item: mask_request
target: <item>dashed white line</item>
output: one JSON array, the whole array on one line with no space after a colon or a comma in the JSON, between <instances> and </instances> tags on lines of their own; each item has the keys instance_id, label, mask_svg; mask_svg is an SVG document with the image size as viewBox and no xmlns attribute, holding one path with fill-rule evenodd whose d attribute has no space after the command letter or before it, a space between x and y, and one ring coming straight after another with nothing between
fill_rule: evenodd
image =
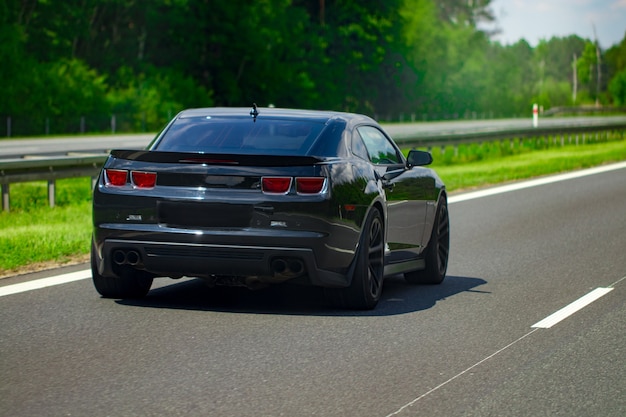
<instances>
[{"instance_id":1,"label":"dashed white line","mask_svg":"<svg viewBox=\"0 0 626 417\"><path fill-rule=\"evenodd\" d=\"M563 308L531 326L533 328L550 328L598 299L613 290L613 288L603 288L601 287L594 290Z\"/></svg>"}]
</instances>

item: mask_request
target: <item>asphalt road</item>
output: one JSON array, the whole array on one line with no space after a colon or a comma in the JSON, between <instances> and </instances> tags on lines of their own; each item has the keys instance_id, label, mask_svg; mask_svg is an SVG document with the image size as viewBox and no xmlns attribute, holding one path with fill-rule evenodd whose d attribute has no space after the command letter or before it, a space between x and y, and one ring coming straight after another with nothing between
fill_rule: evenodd
<instances>
[{"instance_id":1,"label":"asphalt road","mask_svg":"<svg viewBox=\"0 0 626 417\"><path fill-rule=\"evenodd\" d=\"M142 301L100 299L88 279L0 297L0 416L370 416L626 416L626 168L465 200L467 193L451 197L451 254L448 277L441 286L410 286L397 276L386 281L381 305L371 312L349 312L329 309L320 301L319 292L308 288L276 288L258 293L233 288L209 289L196 280L179 281L163 280ZM600 287L605 295L554 325L532 326ZM24 282L36 282L42 273L0 280L0 289ZM52 272L58 274L87 268L82 265Z\"/></svg>"}]
</instances>

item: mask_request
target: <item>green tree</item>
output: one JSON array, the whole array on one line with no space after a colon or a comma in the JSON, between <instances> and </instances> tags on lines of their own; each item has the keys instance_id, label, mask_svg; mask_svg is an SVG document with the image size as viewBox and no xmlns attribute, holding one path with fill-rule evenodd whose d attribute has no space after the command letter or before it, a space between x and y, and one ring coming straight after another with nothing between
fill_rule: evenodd
<instances>
[{"instance_id":1,"label":"green tree","mask_svg":"<svg viewBox=\"0 0 626 417\"><path fill-rule=\"evenodd\" d=\"M623 69L614 76L610 82L609 87L609 91L611 95L615 105L621 106L626 105L626 69Z\"/></svg>"}]
</instances>

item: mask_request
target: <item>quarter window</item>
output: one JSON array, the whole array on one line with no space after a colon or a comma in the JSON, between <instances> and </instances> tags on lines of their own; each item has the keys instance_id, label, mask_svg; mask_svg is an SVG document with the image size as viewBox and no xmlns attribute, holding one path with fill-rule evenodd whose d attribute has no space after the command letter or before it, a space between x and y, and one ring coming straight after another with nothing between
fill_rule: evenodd
<instances>
[{"instance_id":1,"label":"quarter window","mask_svg":"<svg viewBox=\"0 0 626 417\"><path fill-rule=\"evenodd\" d=\"M371 126L364 126L357 128L358 132L362 139L370 159L372 163L385 165L394 164L401 164L402 162L397 150L386 136L379 130Z\"/></svg>"},{"instance_id":2,"label":"quarter window","mask_svg":"<svg viewBox=\"0 0 626 417\"><path fill-rule=\"evenodd\" d=\"M366 162L370 160L368 151L364 144L360 134L355 130L352 137L352 153L357 156L365 160Z\"/></svg>"}]
</instances>

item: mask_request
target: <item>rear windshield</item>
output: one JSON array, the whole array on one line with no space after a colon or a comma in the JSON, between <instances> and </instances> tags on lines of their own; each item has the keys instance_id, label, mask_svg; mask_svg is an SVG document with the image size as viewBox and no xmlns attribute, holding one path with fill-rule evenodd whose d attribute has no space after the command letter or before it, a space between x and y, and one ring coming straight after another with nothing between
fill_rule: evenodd
<instances>
[{"instance_id":1,"label":"rear windshield","mask_svg":"<svg viewBox=\"0 0 626 417\"><path fill-rule=\"evenodd\" d=\"M326 124L319 121L284 119L258 118L255 123L252 118L202 117L179 118L170 126L161 139L152 149L160 151L216 153L255 154L286 155L307 155Z\"/></svg>"}]
</instances>

